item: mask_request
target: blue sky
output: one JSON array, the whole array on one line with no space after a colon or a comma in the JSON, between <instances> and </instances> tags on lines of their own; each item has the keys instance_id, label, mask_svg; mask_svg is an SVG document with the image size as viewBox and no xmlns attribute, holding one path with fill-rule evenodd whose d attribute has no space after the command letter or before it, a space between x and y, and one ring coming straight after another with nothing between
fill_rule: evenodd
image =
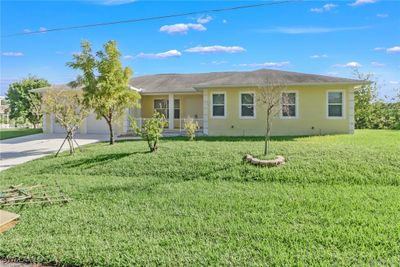
<instances>
[{"instance_id":1,"label":"blue sky","mask_svg":"<svg viewBox=\"0 0 400 267\"><path fill-rule=\"evenodd\" d=\"M180 73L222 71L240 71L266 68L345 77L351 77L353 68L358 66L361 72L371 72L375 74L382 88L381 95L394 95L394 88L400 88L400 1L368 0L336 1L306 1L225 12L204 14L159 20L56 32L46 32L46 29L177 13L260 3L256 1L174 1L133 1L125 0L69 1L1 1L1 35L41 30L43 33L5 38L1 39L1 95L5 94L9 83L31 74L48 79L52 83L59 84L73 80L77 73L64 65L70 60L73 53L79 52L81 40L88 39L96 51L108 40L116 40L123 55L123 64L133 67L134 76L158 73Z\"/></svg>"}]
</instances>

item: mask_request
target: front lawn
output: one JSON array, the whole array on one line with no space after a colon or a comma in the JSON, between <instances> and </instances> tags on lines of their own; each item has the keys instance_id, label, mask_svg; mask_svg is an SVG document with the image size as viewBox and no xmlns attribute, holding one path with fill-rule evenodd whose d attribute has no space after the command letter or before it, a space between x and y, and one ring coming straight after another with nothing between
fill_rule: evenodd
<instances>
[{"instance_id":1,"label":"front lawn","mask_svg":"<svg viewBox=\"0 0 400 267\"><path fill-rule=\"evenodd\" d=\"M8 139L17 137L35 134L42 133L42 129L21 128L3 128L5 129L0 129L0 140Z\"/></svg>"},{"instance_id":2,"label":"front lawn","mask_svg":"<svg viewBox=\"0 0 400 267\"><path fill-rule=\"evenodd\" d=\"M400 131L358 131L353 135L280 138L272 142L272 153L284 155L288 160L287 165L276 168L261 168L241 163L244 153L260 154L263 148L261 138L203 138L192 143L180 138L162 140L158 153L147 153L147 144L142 141L119 142L113 146L103 143L86 146L84 152L71 157L64 153L60 158L49 157L33 161L2 172L0 182L2 188L15 184L49 183L56 179L73 201L64 206L31 206L21 209L7 208L21 215L21 220L16 227L0 236L0 257L37 262L77 265L109 266L158 265L232 265L236 266L297 265L400 265Z\"/></svg>"}]
</instances>

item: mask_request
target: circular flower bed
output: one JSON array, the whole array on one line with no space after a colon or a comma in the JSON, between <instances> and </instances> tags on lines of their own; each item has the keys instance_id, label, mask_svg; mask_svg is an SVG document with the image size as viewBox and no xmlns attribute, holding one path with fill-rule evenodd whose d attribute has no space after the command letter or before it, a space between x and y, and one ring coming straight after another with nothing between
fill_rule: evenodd
<instances>
[{"instance_id":1,"label":"circular flower bed","mask_svg":"<svg viewBox=\"0 0 400 267\"><path fill-rule=\"evenodd\" d=\"M271 160L261 160L253 157L252 155L248 154L244 156L243 160L253 165L267 167L273 167L285 164L285 159L283 156L279 156L279 154L275 159Z\"/></svg>"}]
</instances>

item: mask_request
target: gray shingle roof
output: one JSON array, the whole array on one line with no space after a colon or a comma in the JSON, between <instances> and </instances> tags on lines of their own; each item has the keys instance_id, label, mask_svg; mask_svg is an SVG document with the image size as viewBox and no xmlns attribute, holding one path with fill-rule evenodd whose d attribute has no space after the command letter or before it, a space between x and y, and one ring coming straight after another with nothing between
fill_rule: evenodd
<instances>
[{"instance_id":1,"label":"gray shingle roof","mask_svg":"<svg viewBox=\"0 0 400 267\"><path fill-rule=\"evenodd\" d=\"M143 93L156 93L179 92L196 92L196 89L218 87L258 86L264 81L268 80L274 83L290 85L309 84L325 84L323 83L333 84L337 83L342 84L362 84L363 81L352 79L302 73L283 71L264 69L254 71L238 72L216 72L204 73L182 74L161 74L141 76L134 78L130 81L130 85L142 90Z\"/></svg>"}]
</instances>

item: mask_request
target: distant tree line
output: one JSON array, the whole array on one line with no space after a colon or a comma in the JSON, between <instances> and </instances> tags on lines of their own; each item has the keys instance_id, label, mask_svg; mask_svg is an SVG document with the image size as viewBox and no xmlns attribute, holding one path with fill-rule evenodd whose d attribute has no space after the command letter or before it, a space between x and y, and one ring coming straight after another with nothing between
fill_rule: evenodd
<instances>
[{"instance_id":1,"label":"distant tree line","mask_svg":"<svg viewBox=\"0 0 400 267\"><path fill-rule=\"evenodd\" d=\"M355 92L355 127L358 129L393 129L400 130L400 90L397 90L396 95L382 99L378 98L378 87L377 82L373 81L373 74L364 74L356 70L354 75L359 79L368 82L363 85L357 90Z\"/></svg>"}]
</instances>

